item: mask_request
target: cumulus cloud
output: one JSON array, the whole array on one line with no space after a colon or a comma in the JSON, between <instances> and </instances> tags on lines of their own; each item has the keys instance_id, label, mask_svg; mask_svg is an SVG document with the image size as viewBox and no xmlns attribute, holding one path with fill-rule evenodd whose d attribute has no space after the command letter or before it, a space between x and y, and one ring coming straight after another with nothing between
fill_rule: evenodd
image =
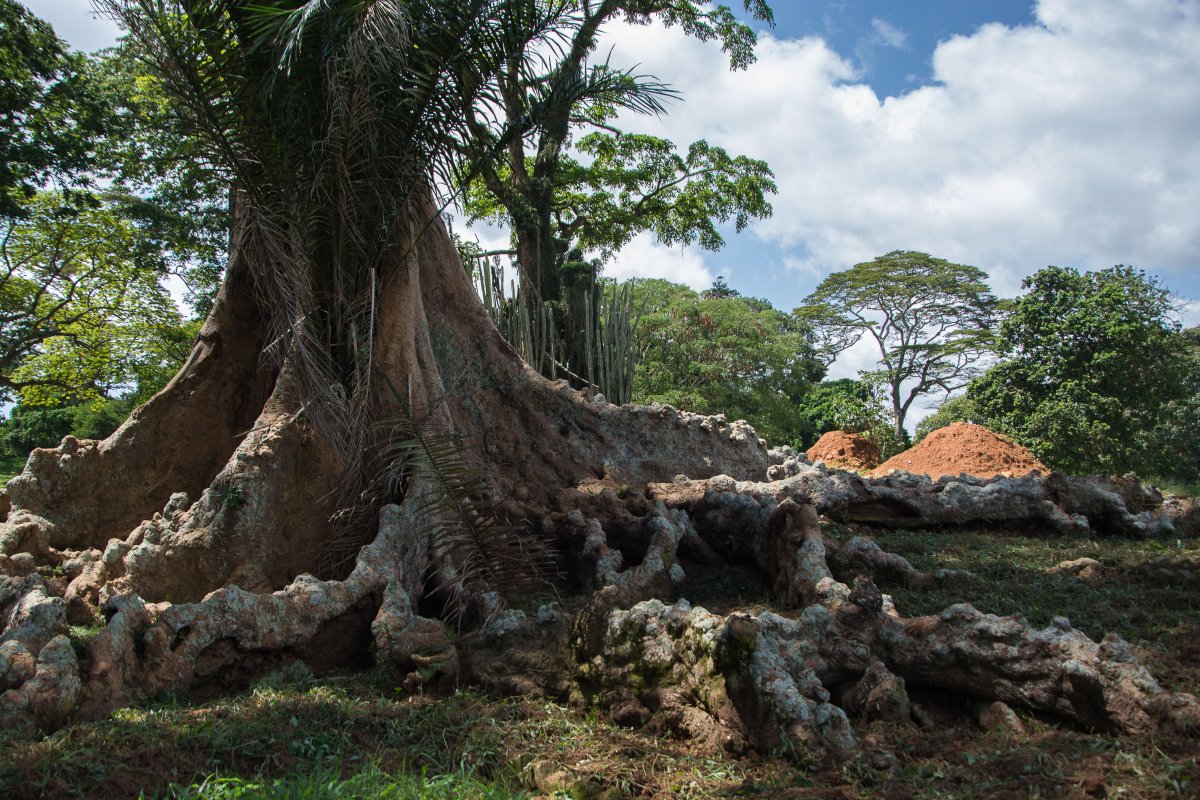
<instances>
[{"instance_id":1,"label":"cumulus cloud","mask_svg":"<svg viewBox=\"0 0 1200 800\"><path fill-rule=\"evenodd\" d=\"M1195 0L1040 0L1033 24L1013 27L993 23L941 43L932 57L934 83L896 97L880 98L857 77L854 66L817 37L784 40L766 36L760 42L759 61L746 72L731 73L718 49L659 26L617 28L602 48L615 43L614 63L631 63L674 84L686 97L666 118L625 120L630 127L684 141L705 138L732 151L768 160L780 185L773 219L756 224L753 232L782 253L806 281L895 249L920 250L987 269L998 293L1015 294L1021 278L1048 264L1101 268L1120 262L1154 270L1188 295L1200 241L1200 102L1200 3Z\"/></svg>"},{"instance_id":2,"label":"cumulus cloud","mask_svg":"<svg viewBox=\"0 0 1200 800\"><path fill-rule=\"evenodd\" d=\"M621 280L632 278L660 278L687 285L696 290L706 289L712 285L714 277L699 250L692 248L670 248L659 243L651 234L640 234L610 262L604 266L604 276Z\"/></svg>"},{"instance_id":3,"label":"cumulus cloud","mask_svg":"<svg viewBox=\"0 0 1200 800\"><path fill-rule=\"evenodd\" d=\"M1200 326L1200 301L1188 301L1186 300L1179 303L1178 312L1180 320L1185 327L1193 327Z\"/></svg>"}]
</instances>

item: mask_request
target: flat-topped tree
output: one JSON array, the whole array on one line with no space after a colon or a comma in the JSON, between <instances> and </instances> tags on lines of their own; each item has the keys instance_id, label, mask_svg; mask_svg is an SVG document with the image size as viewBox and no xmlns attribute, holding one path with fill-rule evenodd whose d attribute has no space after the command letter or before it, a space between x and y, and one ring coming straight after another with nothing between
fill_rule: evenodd
<instances>
[{"instance_id":1,"label":"flat-topped tree","mask_svg":"<svg viewBox=\"0 0 1200 800\"><path fill-rule=\"evenodd\" d=\"M895 251L826 277L797 312L818 329L829 362L867 335L880 350L878 377L888 391L896 439L903 439L905 418L914 401L922 395L954 392L983 371L985 357L992 351L998 303L986 284L986 274L977 268L953 263L918 252Z\"/></svg>"}]
</instances>

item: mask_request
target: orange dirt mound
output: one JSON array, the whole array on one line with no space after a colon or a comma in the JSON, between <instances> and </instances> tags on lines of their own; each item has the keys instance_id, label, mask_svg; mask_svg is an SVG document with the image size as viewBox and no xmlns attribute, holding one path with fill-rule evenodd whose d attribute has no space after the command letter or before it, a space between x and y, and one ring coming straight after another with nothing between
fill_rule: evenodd
<instances>
[{"instance_id":1,"label":"orange dirt mound","mask_svg":"<svg viewBox=\"0 0 1200 800\"><path fill-rule=\"evenodd\" d=\"M821 436L819 440L806 452L810 461L824 461L826 465L840 469L858 471L871 470L881 462L878 450L872 442L860 435L841 431L829 431Z\"/></svg>"},{"instance_id":2,"label":"orange dirt mound","mask_svg":"<svg viewBox=\"0 0 1200 800\"><path fill-rule=\"evenodd\" d=\"M963 473L979 477L1020 476L1036 471L1047 474L1051 471L1027 449L1004 436L995 433L983 426L964 422L957 422L931 433L916 446L894 456L876 468L870 475L881 476L895 470L926 474L935 480L943 476L956 476Z\"/></svg>"}]
</instances>

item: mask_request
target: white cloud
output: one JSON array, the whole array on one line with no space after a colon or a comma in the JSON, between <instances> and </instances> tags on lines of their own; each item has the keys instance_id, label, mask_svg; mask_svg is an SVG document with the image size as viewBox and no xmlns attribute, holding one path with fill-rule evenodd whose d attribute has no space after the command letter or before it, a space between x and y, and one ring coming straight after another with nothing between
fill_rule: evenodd
<instances>
[{"instance_id":1,"label":"white cloud","mask_svg":"<svg viewBox=\"0 0 1200 800\"><path fill-rule=\"evenodd\" d=\"M1200 326L1200 301L1182 301L1179 307L1179 316L1184 327L1193 327Z\"/></svg>"},{"instance_id":2,"label":"white cloud","mask_svg":"<svg viewBox=\"0 0 1200 800\"><path fill-rule=\"evenodd\" d=\"M745 72L731 73L718 49L656 25L615 30L615 63L641 63L640 70L673 83L686 97L666 118L627 120L628 126L684 142L700 138L769 161L780 184L773 219L756 224L753 231L768 243L805 253L791 260L814 278L895 249L920 250L987 269L998 293L1015 294L1022 277L1049 263L1092 268L1127 263L1190 280L1200 243L1200 57L1200 1L1185 0L1042 0L1036 7L1037 24L1015 27L992 24L942 43L933 56L934 84L882 100L857 78L853 65L816 37L795 40L761 39L758 63Z\"/></svg>"},{"instance_id":3,"label":"white cloud","mask_svg":"<svg viewBox=\"0 0 1200 800\"><path fill-rule=\"evenodd\" d=\"M873 18L870 23L875 32L875 40L886 46L902 50L907 49L907 34L899 28L884 20L877 18Z\"/></svg>"},{"instance_id":4,"label":"white cloud","mask_svg":"<svg viewBox=\"0 0 1200 800\"><path fill-rule=\"evenodd\" d=\"M613 260L604 265L603 276L623 280L634 278L660 278L687 285L696 290L706 289L712 284L714 277L699 251L693 248L670 248L658 243L651 234L641 234L618 253Z\"/></svg>"}]
</instances>

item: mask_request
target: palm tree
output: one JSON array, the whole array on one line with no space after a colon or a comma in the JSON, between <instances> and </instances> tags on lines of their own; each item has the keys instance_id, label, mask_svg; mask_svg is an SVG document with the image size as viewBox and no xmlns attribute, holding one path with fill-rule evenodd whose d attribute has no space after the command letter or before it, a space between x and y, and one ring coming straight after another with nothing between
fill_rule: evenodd
<instances>
[{"instance_id":1,"label":"palm tree","mask_svg":"<svg viewBox=\"0 0 1200 800\"><path fill-rule=\"evenodd\" d=\"M489 322L438 214L446 188L468 184L475 166L525 133L543 115L605 91L612 102L644 102L625 76L596 72L585 80L546 79L542 56L567 42L580 22L576 2L530 0L100 0L138 42L183 121L235 187L231 256L225 282L192 356L172 382L107 443L77 463L53 495L13 488L13 505L85 547L125 536L182 491L187 512L188 547L173 548L174 564L130 569L124 581L147 598L193 599L231 581L253 589L278 588L300 573L345 574L358 547L374 533L378 507L404 496L414 452L452 467L442 479L463 528L506 529L486 556L457 554L441 571L462 577L464 560L487 567L477 595L508 577L526 578L529 570L499 554L535 550L533 526L495 526L497 519L537 519L556 502L558 490L606 470L609 419L583 436L572 433L580 401L535 378ZM497 85L499 75L528 82L523 114L506 113ZM649 457L632 459L631 481L676 474ZM696 452L691 474L709 474L724 456ZM638 419L623 436L634 453L640 447Z\"/></svg>"}]
</instances>

